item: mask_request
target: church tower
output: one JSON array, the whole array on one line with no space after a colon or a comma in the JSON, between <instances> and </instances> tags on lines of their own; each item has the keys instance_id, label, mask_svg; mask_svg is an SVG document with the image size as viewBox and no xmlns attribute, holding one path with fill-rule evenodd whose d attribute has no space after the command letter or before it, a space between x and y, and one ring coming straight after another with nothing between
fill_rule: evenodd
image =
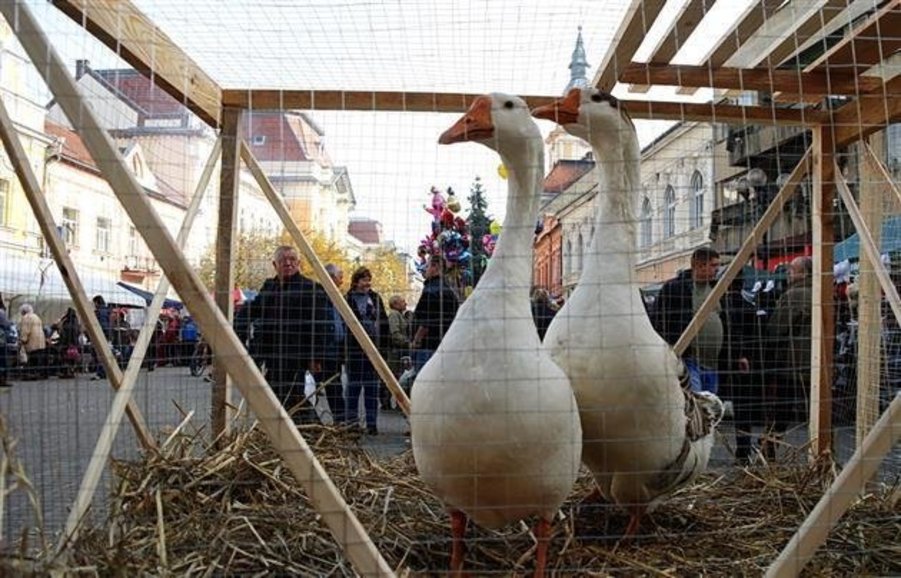
<instances>
[{"instance_id":1,"label":"church tower","mask_svg":"<svg viewBox=\"0 0 901 578\"><path fill-rule=\"evenodd\" d=\"M555 166L560 160L581 160L591 153L590 145L579 139L570 135L559 126L554 128L545 141L548 151L548 157L551 167ZM570 73L570 79L563 92L564 96L570 89L575 88L588 89L591 85L587 77L587 70L590 66L587 59L580 27L579 25L576 42L569 65Z\"/></svg>"}]
</instances>

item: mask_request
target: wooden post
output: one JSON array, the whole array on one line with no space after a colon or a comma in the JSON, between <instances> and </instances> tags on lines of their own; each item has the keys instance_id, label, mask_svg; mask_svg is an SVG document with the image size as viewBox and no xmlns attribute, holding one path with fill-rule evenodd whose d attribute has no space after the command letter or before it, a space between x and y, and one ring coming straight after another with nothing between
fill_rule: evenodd
<instances>
[{"instance_id":1,"label":"wooden post","mask_svg":"<svg viewBox=\"0 0 901 578\"><path fill-rule=\"evenodd\" d=\"M856 442L858 448L877 419L879 412L880 371L882 364L882 291L875 270L882 266L880 260L872 261L869 252L861 249L859 257L858 295L857 370L856 415ZM861 221L868 228L876 248L881 247L883 211L883 196L877 181L877 175L870 163L862 161L859 165L859 193ZM865 143L861 140L861 149L865 150Z\"/></svg>"},{"instance_id":2,"label":"wooden post","mask_svg":"<svg viewBox=\"0 0 901 578\"><path fill-rule=\"evenodd\" d=\"M151 205L142 187L126 167L118 148L100 124L93 109L81 97L79 89L24 1L0 2L0 11L13 28L35 67L69 119L78 119L79 134L131 219L136 224L152 253L194 317L215 354L222 357L229 372L265 432L320 516L359 574L366 576L391 576L392 571L313 453L249 356L226 318L216 306L197 274L187 261Z\"/></svg>"},{"instance_id":3,"label":"wooden post","mask_svg":"<svg viewBox=\"0 0 901 578\"><path fill-rule=\"evenodd\" d=\"M813 255L810 400L809 435L812 441L811 450L815 456L830 451L832 438L831 423L831 393L835 319L833 297L833 255L834 239L832 202L833 198L834 153L830 132L820 124L812 129L813 170L812 175L812 241Z\"/></svg>"},{"instance_id":4,"label":"wooden post","mask_svg":"<svg viewBox=\"0 0 901 578\"><path fill-rule=\"evenodd\" d=\"M98 355L106 370L111 386L117 390L123 386L122 373L96 316L93 305L88 299L73 262L56 228L52 213L20 141L4 104L0 101L0 136L36 218L45 241L48 245L57 264L62 278L72 298L74 306ZM156 447L154 439L150 433L136 404L130 402L126 409L139 441L144 448L148 449Z\"/></svg>"},{"instance_id":5,"label":"wooden post","mask_svg":"<svg viewBox=\"0 0 901 578\"><path fill-rule=\"evenodd\" d=\"M238 136L241 110L228 108L222 110L221 118L222 158L219 189L220 194L217 232L214 292L217 305L229 322L233 322L234 314L234 306L232 292L235 285L233 264L238 193L240 182L240 170L238 164L240 140ZM211 423L214 439L223 439L222 435L229 430L231 421L233 389L223 361L218 356L214 356L212 391Z\"/></svg>"},{"instance_id":6,"label":"wooden post","mask_svg":"<svg viewBox=\"0 0 901 578\"><path fill-rule=\"evenodd\" d=\"M389 367L330 277L313 249L291 216L287 206L269 181L261 167L246 144L242 144L240 153L242 159L250 170L300 250L311 264L321 284L326 291L336 309L341 315L350 330L392 394L405 415L409 416L410 400L399 384Z\"/></svg>"},{"instance_id":7,"label":"wooden post","mask_svg":"<svg viewBox=\"0 0 901 578\"><path fill-rule=\"evenodd\" d=\"M808 517L766 572L766 578L788 578L798 576L811 557L827 538L830 530L856 499L859 493L876 472L885 457L901 437L901 393L895 398L827 491L823 495Z\"/></svg>"},{"instance_id":8,"label":"wooden post","mask_svg":"<svg viewBox=\"0 0 901 578\"><path fill-rule=\"evenodd\" d=\"M156 325L157 317L148 313L145 318L123 377L122 386L116 393L108 416L105 422L78 491L75 502L67 520L64 537L58 544L60 552L75 537L82 519L89 507L95 494L102 472L107 461L125 409L131 398L137 378ZM187 210L176 241L180 247L186 242L217 159L221 149L221 140L217 139ZM160 281L148 308L150 312L158 311L162 306L170 285L164 276Z\"/></svg>"}]
</instances>

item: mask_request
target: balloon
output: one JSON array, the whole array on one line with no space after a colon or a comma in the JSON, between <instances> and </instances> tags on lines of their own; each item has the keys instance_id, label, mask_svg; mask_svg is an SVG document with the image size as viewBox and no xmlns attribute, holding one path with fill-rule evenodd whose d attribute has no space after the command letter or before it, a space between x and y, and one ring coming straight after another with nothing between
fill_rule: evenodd
<instances>
[{"instance_id":1,"label":"balloon","mask_svg":"<svg viewBox=\"0 0 901 578\"><path fill-rule=\"evenodd\" d=\"M504 164L500 164L498 167L497 171L500 178L506 180L508 176L508 172L506 167Z\"/></svg>"},{"instance_id":2,"label":"balloon","mask_svg":"<svg viewBox=\"0 0 901 578\"><path fill-rule=\"evenodd\" d=\"M502 227L500 223L496 220L492 220L489 226L489 230L491 234L497 236L500 232Z\"/></svg>"}]
</instances>

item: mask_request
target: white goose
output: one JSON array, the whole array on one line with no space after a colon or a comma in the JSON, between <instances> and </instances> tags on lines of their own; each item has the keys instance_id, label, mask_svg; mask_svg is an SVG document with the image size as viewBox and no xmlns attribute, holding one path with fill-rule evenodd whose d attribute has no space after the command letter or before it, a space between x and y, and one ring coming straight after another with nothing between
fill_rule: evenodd
<instances>
[{"instance_id":1,"label":"white goose","mask_svg":"<svg viewBox=\"0 0 901 578\"><path fill-rule=\"evenodd\" d=\"M533 234L543 173L543 141L524 101L516 96L496 94L476 98L467 113L439 137L442 144L475 140L499 153L509 173L506 219L494 253L477 287L462 305L435 354L418 374L411 395L411 425L414 457L421 477L451 509L453 539L451 571L462 570L464 528L468 517L480 525L495 528L537 514L536 575L543 575L551 520L571 490L578 473L582 439L578 412L568 379L541 346L531 314L529 299Z\"/></svg>"},{"instance_id":2,"label":"white goose","mask_svg":"<svg viewBox=\"0 0 901 578\"><path fill-rule=\"evenodd\" d=\"M558 122L566 131L591 143L600 172L595 233L585 256L583 271L577 287L552 322L545 336L545 346L570 378L579 406L583 431L583 461L590 468L603 495L629 510L631 517L625 535L635 534L643 514L706 468L713 442L713 429L722 417L722 403L712 394L692 394L679 377L687 378L682 362L651 325L633 277L636 250L635 211L640 189L640 152L634 124L615 98L601 91L574 89L555 103L534 109L533 116Z\"/></svg>"}]
</instances>

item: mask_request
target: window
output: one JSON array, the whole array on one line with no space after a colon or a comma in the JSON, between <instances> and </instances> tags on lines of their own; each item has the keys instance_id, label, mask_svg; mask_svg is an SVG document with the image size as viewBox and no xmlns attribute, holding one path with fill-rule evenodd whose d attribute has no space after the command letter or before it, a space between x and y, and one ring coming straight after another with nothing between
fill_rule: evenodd
<instances>
[{"instance_id":1,"label":"window","mask_svg":"<svg viewBox=\"0 0 901 578\"><path fill-rule=\"evenodd\" d=\"M675 235L676 196L673 187L668 185L665 191L664 198L664 217L663 221L664 227L664 236L666 239Z\"/></svg>"},{"instance_id":2,"label":"window","mask_svg":"<svg viewBox=\"0 0 901 578\"><path fill-rule=\"evenodd\" d=\"M4 226L8 224L7 216L8 212L9 192L10 184L8 180L0 179L0 226Z\"/></svg>"},{"instance_id":3,"label":"window","mask_svg":"<svg viewBox=\"0 0 901 578\"><path fill-rule=\"evenodd\" d=\"M110 253L112 229L111 219L104 217L98 217L96 222L95 245L95 250L102 253Z\"/></svg>"},{"instance_id":4,"label":"window","mask_svg":"<svg viewBox=\"0 0 901 578\"><path fill-rule=\"evenodd\" d=\"M568 275L572 270L572 241L567 238L563 259L563 274Z\"/></svg>"},{"instance_id":5,"label":"window","mask_svg":"<svg viewBox=\"0 0 901 578\"><path fill-rule=\"evenodd\" d=\"M64 207L62 215L61 234L63 240L66 245L77 247L78 245L79 214L78 210L72 208Z\"/></svg>"},{"instance_id":6,"label":"window","mask_svg":"<svg viewBox=\"0 0 901 578\"><path fill-rule=\"evenodd\" d=\"M691 177L691 183L690 220L691 228L698 228L703 225L704 201L704 187L703 178L700 172L696 170Z\"/></svg>"},{"instance_id":7,"label":"window","mask_svg":"<svg viewBox=\"0 0 901 578\"><path fill-rule=\"evenodd\" d=\"M130 226L129 231L128 246L128 250L127 254L130 256L139 256L139 249L140 245L138 232L134 226Z\"/></svg>"},{"instance_id":8,"label":"window","mask_svg":"<svg viewBox=\"0 0 901 578\"><path fill-rule=\"evenodd\" d=\"M584 245L583 238L581 230L578 235L577 240L575 260L575 272L580 273L583 268L583 253Z\"/></svg>"},{"instance_id":9,"label":"window","mask_svg":"<svg viewBox=\"0 0 901 578\"><path fill-rule=\"evenodd\" d=\"M642 201L639 225L640 247L645 248L652 246L652 231L651 208L651 202L646 196Z\"/></svg>"},{"instance_id":10,"label":"window","mask_svg":"<svg viewBox=\"0 0 901 578\"><path fill-rule=\"evenodd\" d=\"M252 141L252 145L257 146L261 146L265 144L266 139L265 135L254 135Z\"/></svg>"}]
</instances>

